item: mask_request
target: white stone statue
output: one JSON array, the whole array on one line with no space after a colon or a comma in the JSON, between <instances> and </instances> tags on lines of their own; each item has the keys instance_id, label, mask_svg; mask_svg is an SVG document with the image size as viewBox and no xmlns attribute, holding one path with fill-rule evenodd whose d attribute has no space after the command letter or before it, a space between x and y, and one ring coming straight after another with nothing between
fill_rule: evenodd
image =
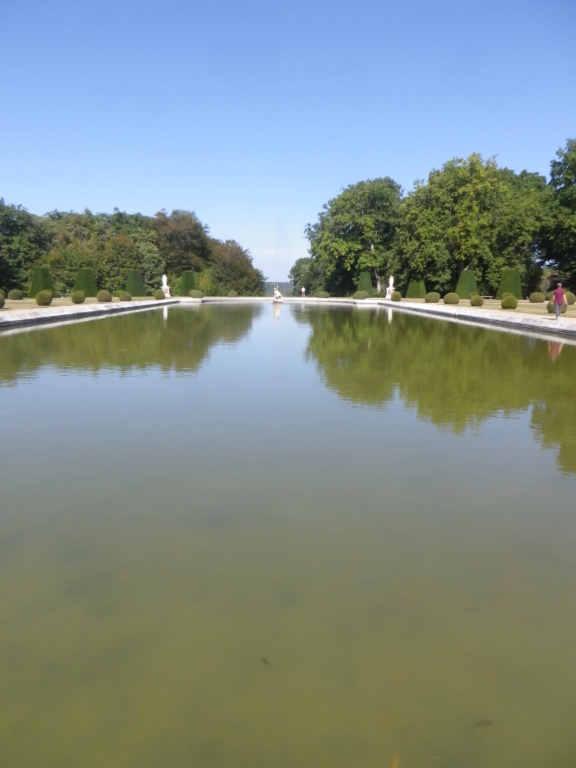
<instances>
[{"instance_id":1,"label":"white stone statue","mask_svg":"<svg viewBox=\"0 0 576 768\"><path fill-rule=\"evenodd\" d=\"M391 298L392 294L394 291L394 280L393 276L389 276L389 282L388 286L386 290L386 299Z\"/></svg>"},{"instance_id":2,"label":"white stone statue","mask_svg":"<svg viewBox=\"0 0 576 768\"><path fill-rule=\"evenodd\" d=\"M163 291L166 298L170 298L170 289L167 281L167 277L166 274L163 274L162 279L162 287L161 285L162 291Z\"/></svg>"}]
</instances>

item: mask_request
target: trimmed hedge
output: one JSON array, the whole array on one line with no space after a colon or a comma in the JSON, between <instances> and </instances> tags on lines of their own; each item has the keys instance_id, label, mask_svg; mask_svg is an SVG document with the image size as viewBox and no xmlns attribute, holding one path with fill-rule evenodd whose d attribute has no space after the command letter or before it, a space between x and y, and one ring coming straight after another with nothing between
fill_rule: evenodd
<instances>
[{"instance_id":1,"label":"trimmed hedge","mask_svg":"<svg viewBox=\"0 0 576 768\"><path fill-rule=\"evenodd\" d=\"M107 290L100 290L97 294L96 299L97 297L98 302L103 303L112 301L112 294Z\"/></svg>"},{"instance_id":2,"label":"trimmed hedge","mask_svg":"<svg viewBox=\"0 0 576 768\"><path fill-rule=\"evenodd\" d=\"M522 292L519 274L518 270L515 268L503 268L500 284L496 296L497 299L502 299L505 293L510 292L516 299L522 299Z\"/></svg>"},{"instance_id":3,"label":"trimmed hedge","mask_svg":"<svg viewBox=\"0 0 576 768\"><path fill-rule=\"evenodd\" d=\"M367 291L363 290L358 290L353 294L352 298L356 300L364 300L368 298L369 298L369 294Z\"/></svg>"},{"instance_id":4,"label":"trimmed hedge","mask_svg":"<svg viewBox=\"0 0 576 768\"><path fill-rule=\"evenodd\" d=\"M508 294L501 299L501 307L504 309L517 309L518 301L516 297L510 294Z\"/></svg>"},{"instance_id":5,"label":"trimmed hedge","mask_svg":"<svg viewBox=\"0 0 576 768\"><path fill-rule=\"evenodd\" d=\"M136 297L147 297L147 292L143 280L141 271L133 269L128 272L126 283L125 291Z\"/></svg>"},{"instance_id":6,"label":"trimmed hedge","mask_svg":"<svg viewBox=\"0 0 576 768\"><path fill-rule=\"evenodd\" d=\"M156 289L154 292L154 299L157 300L162 300L166 298L163 290L161 289Z\"/></svg>"},{"instance_id":7,"label":"trimmed hedge","mask_svg":"<svg viewBox=\"0 0 576 768\"><path fill-rule=\"evenodd\" d=\"M532 303L542 303L544 302L546 298L544 294L540 292L532 292L529 297L529 301Z\"/></svg>"},{"instance_id":8,"label":"trimmed hedge","mask_svg":"<svg viewBox=\"0 0 576 768\"><path fill-rule=\"evenodd\" d=\"M357 293L364 292L367 294L366 298L373 296L373 288L370 273L365 271L360 274L357 286Z\"/></svg>"},{"instance_id":9,"label":"trimmed hedge","mask_svg":"<svg viewBox=\"0 0 576 768\"><path fill-rule=\"evenodd\" d=\"M401 298L401 293L398 291L394 291L391 295L391 300L396 302L400 302L402 297Z\"/></svg>"},{"instance_id":10,"label":"trimmed hedge","mask_svg":"<svg viewBox=\"0 0 576 768\"><path fill-rule=\"evenodd\" d=\"M192 298L199 299L203 298L203 294L204 295L202 291L198 289L193 289L189 291L188 296Z\"/></svg>"},{"instance_id":11,"label":"trimmed hedge","mask_svg":"<svg viewBox=\"0 0 576 768\"><path fill-rule=\"evenodd\" d=\"M460 274L455 291L461 299L469 298L471 293L478 293L478 289L475 276L473 270L468 269L464 269Z\"/></svg>"},{"instance_id":12,"label":"trimmed hedge","mask_svg":"<svg viewBox=\"0 0 576 768\"><path fill-rule=\"evenodd\" d=\"M13 300L22 300L24 297L24 292L18 289L12 289L8 294L8 299Z\"/></svg>"},{"instance_id":13,"label":"trimmed hedge","mask_svg":"<svg viewBox=\"0 0 576 768\"><path fill-rule=\"evenodd\" d=\"M234 290L232 290L228 292L227 296L230 297L238 297L238 293Z\"/></svg>"},{"instance_id":14,"label":"trimmed hedge","mask_svg":"<svg viewBox=\"0 0 576 768\"><path fill-rule=\"evenodd\" d=\"M39 266L34 268L32 279L28 295L31 296L36 296L39 292L47 290L53 293L54 288L49 268L45 266Z\"/></svg>"},{"instance_id":15,"label":"trimmed hedge","mask_svg":"<svg viewBox=\"0 0 576 768\"><path fill-rule=\"evenodd\" d=\"M547 305L547 309L548 313L554 313L555 309L554 302L550 301ZM563 304L561 309L561 313L564 314L567 312L567 305Z\"/></svg>"},{"instance_id":16,"label":"trimmed hedge","mask_svg":"<svg viewBox=\"0 0 576 768\"><path fill-rule=\"evenodd\" d=\"M576 295L570 291L566 291L566 298L569 305L573 305L576 301Z\"/></svg>"},{"instance_id":17,"label":"trimmed hedge","mask_svg":"<svg viewBox=\"0 0 576 768\"><path fill-rule=\"evenodd\" d=\"M85 299L85 295L84 291L80 290L76 290L71 293L71 301L75 304L80 304L84 303Z\"/></svg>"},{"instance_id":18,"label":"trimmed hedge","mask_svg":"<svg viewBox=\"0 0 576 768\"><path fill-rule=\"evenodd\" d=\"M97 288L94 274L90 268L83 267L78 270L75 283L72 292L82 291L86 297L95 297L97 294Z\"/></svg>"},{"instance_id":19,"label":"trimmed hedge","mask_svg":"<svg viewBox=\"0 0 576 768\"><path fill-rule=\"evenodd\" d=\"M443 297L444 304L455 305L459 303L460 298L458 294L454 292L449 292Z\"/></svg>"},{"instance_id":20,"label":"trimmed hedge","mask_svg":"<svg viewBox=\"0 0 576 768\"><path fill-rule=\"evenodd\" d=\"M439 302L441 297L439 293L437 292L428 292L425 296L425 302L428 303L437 303Z\"/></svg>"},{"instance_id":21,"label":"trimmed hedge","mask_svg":"<svg viewBox=\"0 0 576 768\"><path fill-rule=\"evenodd\" d=\"M484 302L484 301L483 297L476 293L471 296L470 301L471 306L477 306L475 307L483 306Z\"/></svg>"},{"instance_id":22,"label":"trimmed hedge","mask_svg":"<svg viewBox=\"0 0 576 768\"><path fill-rule=\"evenodd\" d=\"M316 290L315 296L318 298L329 298L329 293L323 290L318 290L317 292Z\"/></svg>"},{"instance_id":23,"label":"trimmed hedge","mask_svg":"<svg viewBox=\"0 0 576 768\"><path fill-rule=\"evenodd\" d=\"M118 296L120 301L131 301L132 299L132 295L127 291L120 291Z\"/></svg>"},{"instance_id":24,"label":"trimmed hedge","mask_svg":"<svg viewBox=\"0 0 576 768\"><path fill-rule=\"evenodd\" d=\"M408 287L406 291L405 298L415 298L420 299L425 298L426 294L426 289L425 284L423 280L410 280Z\"/></svg>"},{"instance_id":25,"label":"trimmed hedge","mask_svg":"<svg viewBox=\"0 0 576 768\"><path fill-rule=\"evenodd\" d=\"M36 295L35 299L38 306L47 306L51 305L53 298L53 293L49 290L40 290Z\"/></svg>"},{"instance_id":26,"label":"trimmed hedge","mask_svg":"<svg viewBox=\"0 0 576 768\"><path fill-rule=\"evenodd\" d=\"M191 290L196 289L197 287L193 270L186 270L181 273L180 292L180 296L189 296Z\"/></svg>"}]
</instances>

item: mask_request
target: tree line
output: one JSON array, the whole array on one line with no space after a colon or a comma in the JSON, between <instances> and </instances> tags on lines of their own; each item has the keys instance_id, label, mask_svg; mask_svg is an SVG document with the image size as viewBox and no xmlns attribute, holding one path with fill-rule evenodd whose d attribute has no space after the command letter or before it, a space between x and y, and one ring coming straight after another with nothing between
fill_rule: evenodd
<instances>
[{"instance_id":1,"label":"tree line","mask_svg":"<svg viewBox=\"0 0 576 768\"><path fill-rule=\"evenodd\" d=\"M79 268L89 268L93 272L98 288L105 288L114 293L125 289L127 273L134 269L140 270L146 287L151 293L160 286L162 274L166 274L173 293L177 294L181 273L186 270L193 270L198 288L208 295L224 295L233 290L240 295L263 295L265 275L253 266L251 254L234 240L221 241L210 237L208 227L200 221L194 212L174 209L169 215L164 209L152 217L138 213L130 214L115 208L113 213L93 213L87 209L82 213L53 211L43 216L33 215L20 205L7 204L0 197L0 287L7 292L14 287L27 292L34 266L49 266L56 292L64 294L72 290Z\"/></svg>"},{"instance_id":2,"label":"tree line","mask_svg":"<svg viewBox=\"0 0 576 768\"><path fill-rule=\"evenodd\" d=\"M427 180L416 182L413 190L405 195L399 184L389 177L366 180L349 186L323 206L316 222L305 227L310 256L298 260L289 271L295 294L304 285L309 293L322 290L338 295L354 293L362 272L370 272L375 290L387 275L393 275L398 288L403 292L411 281L424 281L427 290L442 293L454 290L463 269L472 269L482 293L495 294L504 267L518 268L524 294L543 287L547 277L562 279L571 287L576 288L576 140L570 138L551 163L550 180L537 173L500 168L493 158L484 161L480 154L450 160L439 170L432 170Z\"/></svg>"}]
</instances>

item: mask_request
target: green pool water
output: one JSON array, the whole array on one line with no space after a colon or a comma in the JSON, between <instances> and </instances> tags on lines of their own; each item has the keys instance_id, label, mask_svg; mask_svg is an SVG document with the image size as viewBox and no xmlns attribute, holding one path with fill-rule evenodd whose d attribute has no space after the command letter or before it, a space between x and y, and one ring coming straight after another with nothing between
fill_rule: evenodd
<instances>
[{"instance_id":1,"label":"green pool water","mask_svg":"<svg viewBox=\"0 0 576 768\"><path fill-rule=\"evenodd\" d=\"M195 767L242 768L462 768L572 768L576 763L576 668L575 346L382 311L265 305L161 309L73 325L0 336L0 765L7 768Z\"/></svg>"}]
</instances>

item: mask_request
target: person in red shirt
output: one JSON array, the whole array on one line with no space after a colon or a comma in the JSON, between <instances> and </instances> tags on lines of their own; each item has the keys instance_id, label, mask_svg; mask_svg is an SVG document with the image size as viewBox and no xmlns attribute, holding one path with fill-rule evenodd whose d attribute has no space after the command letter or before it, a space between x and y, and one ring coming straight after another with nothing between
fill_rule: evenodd
<instances>
[{"instance_id":1,"label":"person in red shirt","mask_svg":"<svg viewBox=\"0 0 576 768\"><path fill-rule=\"evenodd\" d=\"M553 292L552 298L554 303L555 313L555 319L558 319L561 313L563 305L567 304L566 294L562 287L562 283L558 283L556 288Z\"/></svg>"}]
</instances>

